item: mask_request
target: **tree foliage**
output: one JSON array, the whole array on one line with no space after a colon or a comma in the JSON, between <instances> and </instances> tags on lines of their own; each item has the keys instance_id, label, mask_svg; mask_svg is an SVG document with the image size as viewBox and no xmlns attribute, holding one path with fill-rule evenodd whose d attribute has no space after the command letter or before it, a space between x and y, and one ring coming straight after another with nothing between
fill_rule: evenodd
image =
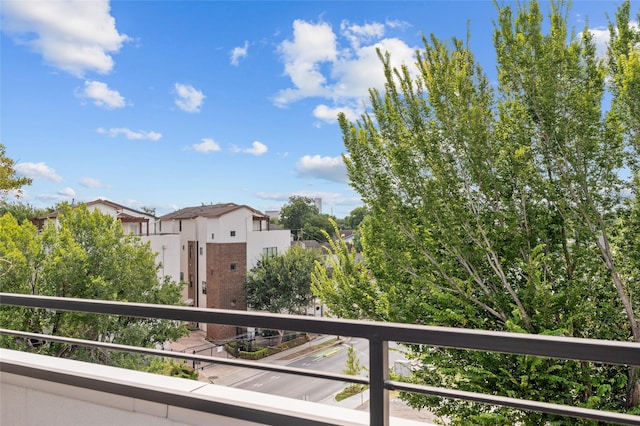
<instances>
[{"instance_id":1,"label":"tree foliage","mask_svg":"<svg viewBox=\"0 0 640 426\"><path fill-rule=\"evenodd\" d=\"M369 215L369 209L365 206L361 206L352 210L345 218L345 226L349 229L353 230L357 230L360 224L365 218L365 217Z\"/></svg>"},{"instance_id":2,"label":"tree foliage","mask_svg":"<svg viewBox=\"0 0 640 426\"><path fill-rule=\"evenodd\" d=\"M499 6L494 32L498 74L498 84L493 86L464 40L424 37L424 50L418 54L417 69L391 69L388 55L380 54L386 77L385 93L370 90L371 110L351 124L343 114L339 118L348 155L344 157L352 187L358 191L371 213L361 226L363 251L372 280L319 275L319 293L330 300L337 293L360 291L384 301L386 306L334 302L342 315L415 323L640 342L639 303L640 261L638 257L638 177L640 97L640 31L629 24L629 1L622 4L611 27L611 40L606 61L597 57L595 45L587 26L578 35L567 27L567 4L551 1L547 22L537 0L516 7ZM427 368L416 373L413 380L431 385L603 409L638 411L640 384L637 369L485 353L415 347L412 352ZM409 399L414 406L427 407L459 424L560 424L567 421L551 416L412 395ZM344 271L352 269L350 258L340 258L343 248L336 247ZM611 97L611 108L603 109L606 98Z\"/></svg>"},{"instance_id":3,"label":"tree foliage","mask_svg":"<svg viewBox=\"0 0 640 426\"><path fill-rule=\"evenodd\" d=\"M158 266L149 244L142 243L137 237L125 234L119 221L98 211L89 212L85 205L74 208L65 205L58 216L58 224L47 224L41 234L29 221L19 223L9 212L0 218L0 290L6 292L65 297L176 305L181 302L181 284L170 282L167 276L162 283L157 276ZM187 332L186 328L173 321L66 312L10 307L2 307L0 311L0 323L3 327L37 333L49 334L151 348L180 337ZM108 353L99 349L56 343L46 343L37 349L43 353L119 366L138 368L141 357L131 354ZM24 342L2 337L2 346L24 348Z\"/></svg>"},{"instance_id":4,"label":"tree foliage","mask_svg":"<svg viewBox=\"0 0 640 426\"><path fill-rule=\"evenodd\" d=\"M20 195L21 186L30 185L32 180L30 178L17 176L14 168L15 164L14 160L6 156L6 149L4 145L0 143L0 195L6 195L9 191L16 190L18 195Z\"/></svg>"},{"instance_id":5,"label":"tree foliage","mask_svg":"<svg viewBox=\"0 0 640 426\"><path fill-rule=\"evenodd\" d=\"M53 209L45 209L37 208L27 203L17 202L12 202L5 200L0 200L0 216L9 213L20 223L25 220L29 220L39 216L43 216L49 212L53 211Z\"/></svg>"},{"instance_id":6,"label":"tree foliage","mask_svg":"<svg viewBox=\"0 0 640 426\"><path fill-rule=\"evenodd\" d=\"M366 265L358 260L355 248L346 244L342 238L333 240L326 231L324 235L330 246L329 255L325 260L316 262L312 276L311 290L317 296L321 298L328 308L328 315L344 318L362 319L373 316L378 319L387 319L389 308L386 295L376 287L376 283ZM332 222L334 226L334 233L340 235L336 222Z\"/></svg>"},{"instance_id":7,"label":"tree foliage","mask_svg":"<svg viewBox=\"0 0 640 426\"><path fill-rule=\"evenodd\" d=\"M329 216L320 213L312 198L300 196L291 196L288 203L281 208L280 215L280 223L286 228L291 230L295 240L309 240L322 241L322 230L329 231L333 228L329 221Z\"/></svg>"},{"instance_id":8,"label":"tree foliage","mask_svg":"<svg viewBox=\"0 0 640 426\"><path fill-rule=\"evenodd\" d=\"M273 256L263 256L256 266L247 273L244 286L248 306L254 309L278 313L302 314L312 301L311 284L311 275L316 261L320 260L320 255L317 250L304 248L300 245L292 245L284 254Z\"/></svg>"}]
</instances>

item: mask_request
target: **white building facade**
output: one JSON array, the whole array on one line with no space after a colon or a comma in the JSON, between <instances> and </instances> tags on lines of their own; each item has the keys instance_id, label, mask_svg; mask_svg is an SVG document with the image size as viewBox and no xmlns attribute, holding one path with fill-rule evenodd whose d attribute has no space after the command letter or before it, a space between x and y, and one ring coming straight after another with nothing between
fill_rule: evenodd
<instances>
[{"instance_id":1,"label":"white building facade","mask_svg":"<svg viewBox=\"0 0 640 426\"><path fill-rule=\"evenodd\" d=\"M248 206L229 203L185 208L163 216L158 220L157 229L161 234L179 234L180 278L187 283L184 293L184 299L194 306L212 308L246 310L247 306L244 294L243 285L247 272L256 265L263 255L272 255L283 254L291 245L291 235L289 230L275 229L269 222L269 216ZM227 326L221 326L209 324L206 328L208 338L215 340L224 340L240 334L240 330Z\"/></svg>"}]
</instances>

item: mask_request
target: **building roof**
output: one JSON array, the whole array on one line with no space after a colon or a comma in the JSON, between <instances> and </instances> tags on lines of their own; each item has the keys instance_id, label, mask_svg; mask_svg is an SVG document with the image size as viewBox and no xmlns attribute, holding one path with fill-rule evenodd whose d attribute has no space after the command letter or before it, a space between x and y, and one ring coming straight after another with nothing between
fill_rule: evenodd
<instances>
[{"instance_id":1,"label":"building roof","mask_svg":"<svg viewBox=\"0 0 640 426\"><path fill-rule=\"evenodd\" d=\"M83 204L88 207L93 205L100 204L109 206L119 211L118 214L118 219L123 218L136 218L136 216L126 214L121 210L125 209L132 212L136 213L140 215L150 216L156 218L152 214L136 210L126 206L104 199L97 199L92 201L84 203L79 203L71 206L74 207ZM32 219L36 220L53 219L58 217L60 210L55 211L44 215Z\"/></svg>"},{"instance_id":2,"label":"building roof","mask_svg":"<svg viewBox=\"0 0 640 426\"><path fill-rule=\"evenodd\" d=\"M83 203L87 206L91 206L97 204L102 204L110 206L118 210L126 209L133 212L138 213L136 214L151 216L155 218L156 216L152 214L134 209L105 199L99 199L85 203Z\"/></svg>"},{"instance_id":3,"label":"building roof","mask_svg":"<svg viewBox=\"0 0 640 426\"><path fill-rule=\"evenodd\" d=\"M149 222L149 219L144 217L133 216L122 212L119 212L116 217L116 218L122 222Z\"/></svg>"},{"instance_id":4,"label":"building roof","mask_svg":"<svg viewBox=\"0 0 640 426\"><path fill-rule=\"evenodd\" d=\"M193 219L198 217L213 218L217 218L226 214L242 208L245 208L251 211L257 216L268 218L268 216L257 210L245 205L240 205L233 203L217 203L219 204L204 205L193 207L187 207L165 215L160 217L160 220L170 220Z\"/></svg>"}]
</instances>

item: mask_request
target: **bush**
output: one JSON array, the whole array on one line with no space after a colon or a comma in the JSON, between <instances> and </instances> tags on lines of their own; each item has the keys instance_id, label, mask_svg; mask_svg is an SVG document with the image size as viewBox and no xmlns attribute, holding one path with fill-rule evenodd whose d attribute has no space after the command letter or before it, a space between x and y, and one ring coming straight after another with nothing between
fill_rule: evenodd
<instances>
[{"instance_id":1,"label":"bush","mask_svg":"<svg viewBox=\"0 0 640 426\"><path fill-rule=\"evenodd\" d=\"M235 341L229 342L224 345L227 352L237 357L244 359L255 360L263 358L272 354L268 348L259 346L252 347L251 342L244 340L239 340Z\"/></svg>"},{"instance_id":2,"label":"bush","mask_svg":"<svg viewBox=\"0 0 640 426\"><path fill-rule=\"evenodd\" d=\"M155 359L146 367L141 369L144 371L170 376L185 378L194 380L198 380L198 372L188 365L183 361L178 361L166 358L162 359Z\"/></svg>"},{"instance_id":3,"label":"bush","mask_svg":"<svg viewBox=\"0 0 640 426\"><path fill-rule=\"evenodd\" d=\"M269 355L269 348L259 347L255 350L251 352L247 351L240 351L238 355L240 358L244 359L253 360L257 360L265 357Z\"/></svg>"}]
</instances>

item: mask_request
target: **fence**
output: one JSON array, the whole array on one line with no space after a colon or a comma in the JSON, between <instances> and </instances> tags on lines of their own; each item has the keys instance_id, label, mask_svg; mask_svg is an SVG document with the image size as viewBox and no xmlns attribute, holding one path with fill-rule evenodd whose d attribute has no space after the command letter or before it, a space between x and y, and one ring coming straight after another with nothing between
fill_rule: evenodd
<instances>
[{"instance_id":1,"label":"fence","mask_svg":"<svg viewBox=\"0 0 640 426\"><path fill-rule=\"evenodd\" d=\"M369 377L352 376L235 359L213 358L207 356L134 347L53 336L46 336L14 330L0 329L0 334L25 338L39 339L154 355L204 362L213 362L270 371L370 385L370 425L389 426L389 407L388 394L391 389L485 403L489 404L620 424L640 425L640 416L470 392L419 385L390 380L388 364L388 342L400 342L444 347L605 363L640 367L640 343L535 335L366 321L347 320L224 310L52 297L0 293L0 304L36 308L193 322L214 323L242 327L252 327L365 338L369 341ZM243 419L260 421L245 413ZM205 412L210 409L202 405L200 409ZM303 419L297 424L305 424Z\"/></svg>"}]
</instances>

